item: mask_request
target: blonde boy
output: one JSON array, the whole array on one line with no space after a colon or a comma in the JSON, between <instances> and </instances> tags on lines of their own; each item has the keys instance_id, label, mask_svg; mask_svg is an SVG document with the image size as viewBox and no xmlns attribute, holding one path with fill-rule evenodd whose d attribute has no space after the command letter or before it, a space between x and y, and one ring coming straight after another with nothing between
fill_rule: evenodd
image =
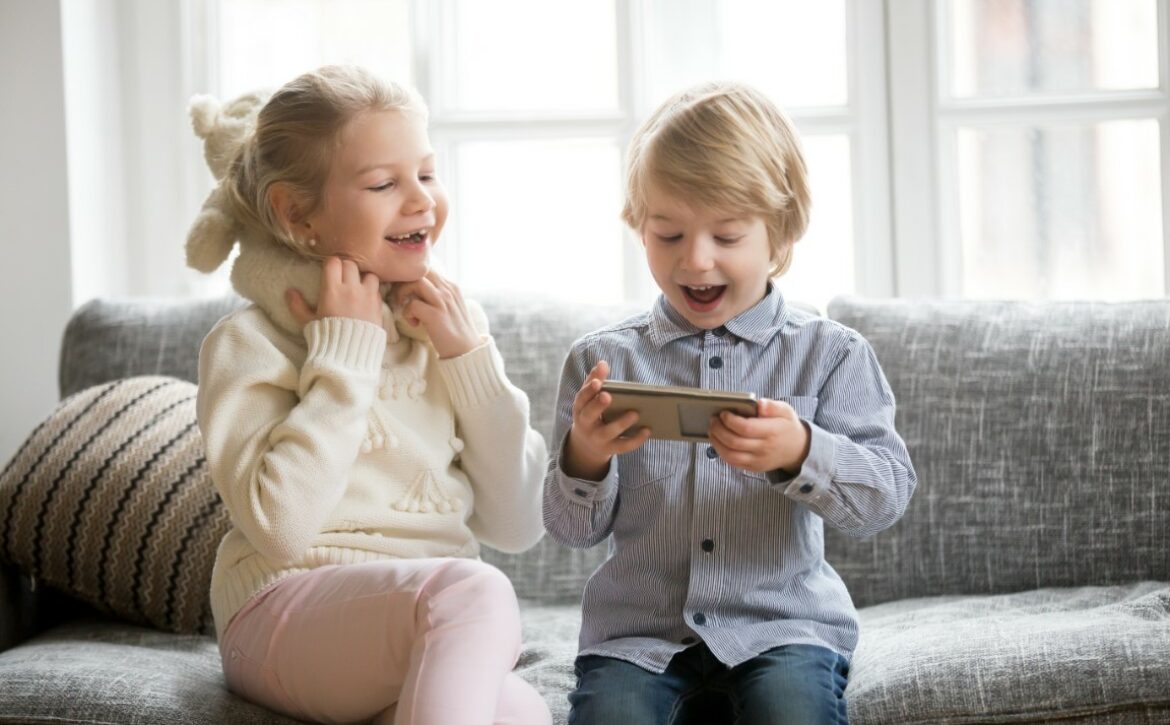
<instances>
[{"instance_id":1,"label":"blonde boy","mask_svg":"<svg viewBox=\"0 0 1170 725\"><path fill-rule=\"evenodd\" d=\"M765 96L743 85L709 84L687 90L661 105L631 140L624 219L641 237L650 270L662 293L650 310L577 340L566 359L561 380L554 454L545 481L545 528L561 543L586 548L609 538L610 555L585 586L576 689L570 696L572 724L672 724L702 702L722 708L720 723L847 723L844 689L858 634L857 615L843 582L823 557L823 523L858 537L873 535L900 518L917 482L904 444L894 429L894 399L872 350L862 336L840 324L789 306L771 280L789 267L792 247L808 226L810 199L799 139L787 118ZM725 413L711 420L708 445L651 439L649 430L625 437L637 413L602 422L610 396L599 389L605 378L756 393L762 399L757 419Z\"/></svg>"}]
</instances>

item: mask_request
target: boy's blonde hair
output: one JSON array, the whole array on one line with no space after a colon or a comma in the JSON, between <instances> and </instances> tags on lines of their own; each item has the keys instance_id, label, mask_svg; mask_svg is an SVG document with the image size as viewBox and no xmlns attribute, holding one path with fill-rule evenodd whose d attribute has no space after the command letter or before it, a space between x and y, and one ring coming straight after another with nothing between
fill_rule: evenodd
<instances>
[{"instance_id":1,"label":"boy's blonde hair","mask_svg":"<svg viewBox=\"0 0 1170 725\"><path fill-rule=\"evenodd\" d=\"M296 200L299 217L306 217L318 209L323 201L323 191L342 130L355 116L366 112L396 110L427 116L427 106L413 90L381 78L359 66L325 66L295 78L277 90L259 111L254 131L245 141L229 167L226 182L229 201L234 217L245 225L260 228L301 254L315 256L306 241L297 237L271 203L270 192L275 183L285 184Z\"/></svg>"},{"instance_id":2,"label":"boy's blonde hair","mask_svg":"<svg viewBox=\"0 0 1170 725\"><path fill-rule=\"evenodd\" d=\"M627 170L627 187L622 219L632 228L640 232L647 215L646 188L651 185L691 205L763 217L772 251L771 277L782 274L790 265L793 245L807 229L811 203L806 167L797 133L791 121L764 94L739 83L707 83L690 88L664 102L642 125L631 140Z\"/></svg>"}]
</instances>

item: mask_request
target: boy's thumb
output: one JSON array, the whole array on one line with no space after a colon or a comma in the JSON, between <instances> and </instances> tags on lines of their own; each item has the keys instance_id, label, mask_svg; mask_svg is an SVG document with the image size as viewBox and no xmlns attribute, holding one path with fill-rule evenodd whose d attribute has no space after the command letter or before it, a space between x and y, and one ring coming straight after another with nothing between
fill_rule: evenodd
<instances>
[{"instance_id":1,"label":"boy's thumb","mask_svg":"<svg viewBox=\"0 0 1170 725\"><path fill-rule=\"evenodd\" d=\"M771 418L782 417L793 417L794 413L793 409L787 403L767 398L761 398L758 403L758 413L759 417Z\"/></svg>"}]
</instances>

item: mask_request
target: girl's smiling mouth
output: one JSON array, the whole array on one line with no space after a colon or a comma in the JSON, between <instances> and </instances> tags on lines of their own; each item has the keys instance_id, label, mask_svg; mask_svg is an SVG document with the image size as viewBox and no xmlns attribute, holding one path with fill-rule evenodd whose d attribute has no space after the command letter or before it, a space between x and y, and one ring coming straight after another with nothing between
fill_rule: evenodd
<instances>
[{"instance_id":1,"label":"girl's smiling mouth","mask_svg":"<svg viewBox=\"0 0 1170 725\"><path fill-rule=\"evenodd\" d=\"M429 239L431 228L427 227L403 234L395 235L389 235L383 238L396 246L411 249L420 249L425 248Z\"/></svg>"}]
</instances>

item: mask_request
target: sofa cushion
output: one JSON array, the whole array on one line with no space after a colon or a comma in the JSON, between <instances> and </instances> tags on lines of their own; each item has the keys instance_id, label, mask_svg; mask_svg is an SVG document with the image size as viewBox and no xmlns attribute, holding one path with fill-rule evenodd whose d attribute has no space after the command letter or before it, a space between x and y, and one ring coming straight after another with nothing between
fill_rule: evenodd
<instances>
[{"instance_id":1,"label":"sofa cushion","mask_svg":"<svg viewBox=\"0 0 1170 725\"><path fill-rule=\"evenodd\" d=\"M855 541L826 530L826 553L860 607L903 598L956 594L999 594L1040 588L1119 584L1145 580L1170 581L1170 506L1166 506L1170 459L1170 300L1121 303L1051 302L1039 303L836 299L829 305L829 316L861 332L873 346L897 399L897 428L905 439L918 476L918 487L901 521L871 540Z\"/></svg>"},{"instance_id":2,"label":"sofa cushion","mask_svg":"<svg viewBox=\"0 0 1170 725\"><path fill-rule=\"evenodd\" d=\"M0 706L0 723L74 723L121 725L128 723L183 723L187 725L285 725L300 722L270 712L227 692L215 640L204 635L177 635L110 621L77 620L54 628L13 649L0 653L0 682L4 682Z\"/></svg>"},{"instance_id":3,"label":"sofa cushion","mask_svg":"<svg viewBox=\"0 0 1170 725\"><path fill-rule=\"evenodd\" d=\"M0 698L0 723L82 723L93 724L156 723L272 725L299 722L270 712L231 694L226 688L217 647L213 638L201 635L176 635L107 620L78 619L50 630L9 651L0 652L0 675L4 696ZM521 603L525 644L515 671L538 689L554 714L554 723L565 724L568 710L567 694L575 684L573 668L580 617L579 608L573 605L543 606L533 602Z\"/></svg>"},{"instance_id":4,"label":"sofa cushion","mask_svg":"<svg viewBox=\"0 0 1170 725\"><path fill-rule=\"evenodd\" d=\"M1108 723L1170 722L1170 584L1146 582L1127 586L1047 589L1009 595L929 598L893 602L861 610L861 639L853 660L847 695L853 724L1002 723L1047 721Z\"/></svg>"},{"instance_id":5,"label":"sofa cushion","mask_svg":"<svg viewBox=\"0 0 1170 725\"><path fill-rule=\"evenodd\" d=\"M0 556L41 581L98 608L129 620L176 632L212 631L208 589L215 552L229 524L227 513L211 483L195 418L195 385L169 377L144 376L94 386L64 400L32 434L0 475Z\"/></svg>"}]
</instances>

